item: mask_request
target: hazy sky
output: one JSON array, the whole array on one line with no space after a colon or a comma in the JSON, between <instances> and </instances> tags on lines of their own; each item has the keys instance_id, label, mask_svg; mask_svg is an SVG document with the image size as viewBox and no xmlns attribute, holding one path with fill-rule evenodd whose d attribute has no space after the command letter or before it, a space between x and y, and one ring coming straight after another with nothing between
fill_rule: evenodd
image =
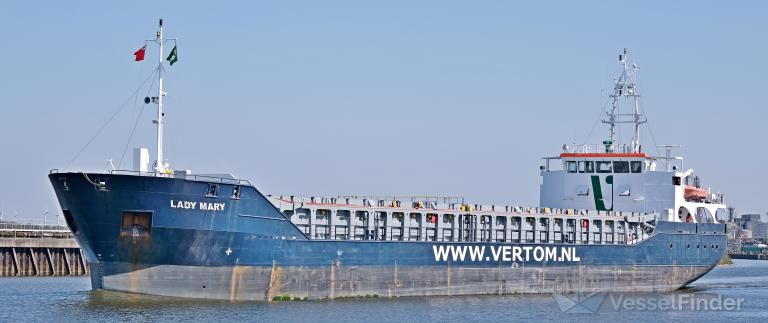
<instances>
[{"instance_id":1,"label":"hazy sky","mask_svg":"<svg viewBox=\"0 0 768 323\"><path fill-rule=\"evenodd\" d=\"M190 169L196 173L229 172L250 180L265 193L305 195L373 194L461 195L477 202L537 206L541 157L557 155L565 142L601 142L607 135L607 128L598 124L589 139L612 79L618 71L617 56L625 46L640 67L640 87L655 143L644 126L644 147L655 155L654 144L683 144L680 152L706 185L720 192L741 212L765 212L768 154L766 150L768 19L766 2L580 1L514 3L510 1L287 1L207 2L203 5L179 1L123 2L16 1L4 3L0 15L0 185L0 207L7 218L42 219L43 209L60 212L46 176L51 168L63 168L128 98L127 105L72 165L71 169L104 170L108 158L118 163L142 104L130 96L155 68L157 49L149 45L146 62L133 63L133 52L154 36L158 17L165 18L167 36L179 38L178 63L167 69L166 155L175 169ZM130 147L141 145L154 149L153 106L145 106ZM139 98L145 97L149 83L140 89ZM122 166L130 168L130 149Z\"/></svg>"}]
</instances>

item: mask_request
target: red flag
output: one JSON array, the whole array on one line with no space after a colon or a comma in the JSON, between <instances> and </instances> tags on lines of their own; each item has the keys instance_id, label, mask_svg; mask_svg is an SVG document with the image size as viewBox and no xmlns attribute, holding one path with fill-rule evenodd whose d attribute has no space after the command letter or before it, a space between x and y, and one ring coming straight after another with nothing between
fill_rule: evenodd
<instances>
[{"instance_id":1,"label":"red flag","mask_svg":"<svg viewBox=\"0 0 768 323\"><path fill-rule=\"evenodd\" d=\"M146 45L134 53L135 57L135 61L140 61L144 60Z\"/></svg>"}]
</instances>

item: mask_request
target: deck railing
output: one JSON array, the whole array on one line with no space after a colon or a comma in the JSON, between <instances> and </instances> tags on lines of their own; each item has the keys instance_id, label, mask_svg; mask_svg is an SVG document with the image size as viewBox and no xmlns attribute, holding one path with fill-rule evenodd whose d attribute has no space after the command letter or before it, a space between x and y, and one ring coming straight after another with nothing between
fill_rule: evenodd
<instances>
[{"instance_id":1,"label":"deck railing","mask_svg":"<svg viewBox=\"0 0 768 323\"><path fill-rule=\"evenodd\" d=\"M132 170L110 170L108 174L119 175L148 176L154 177L177 178L185 179L193 181L198 181L219 183L236 185L253 186L248 180L231 177L225 177L207 174L207 175L192 174L181 172L170 173L156 172L155 171L147 172ZM50 169L51 174L59 173L59 169Z\"/></svg>"},{"instance_id":2,"label":"deck railing","mask_svg":"<svg viewBox=\"0 0 768 323\"><path fill-rule=\"evenodd\" d=\"M624 144L614 144L606 146L607 145L595 145L586 144L582 145L564 145L564 152L569 153L629 153L633 152L632 146Z\"/></svg>"},{"instance_id":3,"label":"deck railing","mask_svg":"<svg viewBox=\"0 0 768 323\"><path fill-rule=\"evenodd\" d=\"M227 184L253 186L248 180L231 177L225 177L213 175L207 175L191 174L182 172L170 173L154 172L156 171L146 172L131 170L111 170L110 174L126 175L145 176L163 177L172 178L181 178L194 181L213 182Z\"/></svg>"}]
</instances>

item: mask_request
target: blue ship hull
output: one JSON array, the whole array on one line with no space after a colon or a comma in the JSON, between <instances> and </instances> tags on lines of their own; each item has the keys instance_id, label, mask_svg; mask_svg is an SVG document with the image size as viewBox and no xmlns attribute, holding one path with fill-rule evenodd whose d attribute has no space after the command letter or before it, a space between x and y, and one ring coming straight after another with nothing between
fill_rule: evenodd
<instances>
[{"instance_id":1,"label":"blue ship hull","mask_svg":"<svg viewBox=\"0 0 768 323\"><path fill-rule=\"evenodd\" d=\"M443 295L613 291L665 291L677 289L701 277L717 264L726 251L725 225L658 222L651 237L635 245L603 244L521 244L477 242L310 240L253 186L219 182L220 196L206 197L209 182L167 177L108 174L52 173L49 177L67 221L91 266L93 288L179 297L242 300L270 300L287 296L292 298L387 297ZM126 231L124 212L151 214L149 232ZM438 258L438 248L477 248L484 251L476 258ZM556 249L557 255L528 254L524 259L502 256L501 249L505 248ZM186 207L178 201L193 201L207 205L205 209ZM237 198L228 197L237 185L241 191Z\"/></svg>"}]
</instances>

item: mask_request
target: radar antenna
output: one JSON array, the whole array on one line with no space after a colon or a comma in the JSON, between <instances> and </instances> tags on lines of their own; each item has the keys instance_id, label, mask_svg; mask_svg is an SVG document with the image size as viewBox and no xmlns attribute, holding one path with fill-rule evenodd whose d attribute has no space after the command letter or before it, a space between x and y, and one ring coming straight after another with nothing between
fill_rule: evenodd
<instances>
[{"instance_id":1,"label":"radar antenna","mask_svg":"<svg viewBox=\"0 0 768 323\"><path fill-rule=\"evenodd\" d=\"M614 87L613 92L610 96L612 100L612 106L606 115L602 122L610 126L610 133L609 140L603 142L609 152L615 152L616 143L616 128L620 123L633 124L634 130L632 140L629 147L624 149L630 151L621 151L627 153L641 153L640 136L640 125L647 122L645 115L640 112L639 102L640 96L637 88L636 79L636 74L639 69L637 64L628 65L628 52L625 47L623 54L619 54L619 61L623 68L622 72L618 78L614 80ZM633 100L633 105L631 113L622 113L620 110L620 100L622 97Z\"/></svg>"}]
</instances>

